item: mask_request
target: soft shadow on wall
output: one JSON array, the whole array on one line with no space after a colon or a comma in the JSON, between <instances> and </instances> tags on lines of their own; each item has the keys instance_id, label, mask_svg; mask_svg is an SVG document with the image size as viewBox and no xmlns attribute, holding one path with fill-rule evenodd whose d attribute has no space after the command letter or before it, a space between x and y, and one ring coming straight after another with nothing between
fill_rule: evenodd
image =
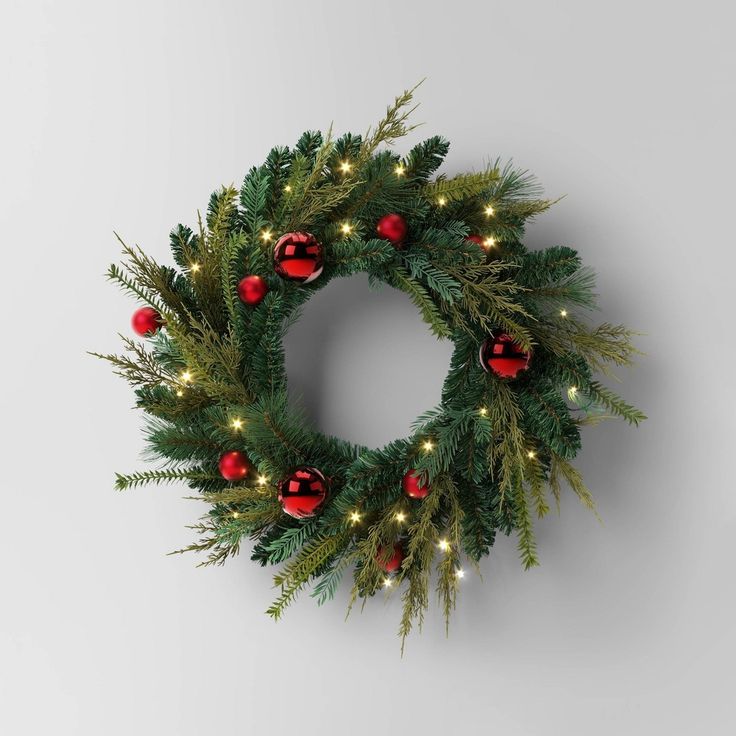
<instances>
[{"instance_id":1,"label":"soft shadow on wall","mask_svg":"<svg viewBox=\"0 0 736 736\"><path fill-rule=\"evenodd\" d=\"M438 404L453 348L449 340L438 341L431 333L407 295L388 286L370 289L365 273L346 278L337 279L315 294L307 303L299 320L292 325L284 341L290 395L293 401L301 403L317 429L349 441L375 448L409 434L412 423L418 415Z\"/></svg>"}]
</instances>

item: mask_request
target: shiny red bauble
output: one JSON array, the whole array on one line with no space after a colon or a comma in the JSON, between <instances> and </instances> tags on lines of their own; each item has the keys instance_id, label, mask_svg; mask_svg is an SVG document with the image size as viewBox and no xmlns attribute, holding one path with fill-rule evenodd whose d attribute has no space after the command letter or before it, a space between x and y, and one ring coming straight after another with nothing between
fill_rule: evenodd
<instances>
[{"instance_id":1,"label":"shiny red bauble","mask_svg":"<svg viewBox=\"0 0 736 736\"><path fill-rule=\"evenodd\" d=\"M314 467L300 466L280 482L278 498L285 513L296 518L303 518L313 516L326 499L328 488L328 484L323 474Z\"/></svg>"},{"instance_id":2,"label":"shiny red bauble","mask_svg":"<svg viewBox=\"0 0 736 736\"><path fill-rule=\"evenodd\" d=\"M400 566L404 557L403 549L400 543L394 544L391 556L386 560L387 549L379 545L376 556L376 561L379 566L384 572L389 573L396 571Z\"/></svg>"},{"instance_id":3,"label":"shiny red bauble","mask_svg":"<svg viewBox=\"0 0 736 736\"><path fill-rule=\"evenodd\" d=\"M396 213L390 213L380 218L376 226L376 230L378 237L389 241L396 246L401 246L407 234L408 228L406 220L400 215Z\"/></svg>"},{"instance_id":4,"label":"shiny red bauble","mask_svg":"<svg viewBox=\"0 0 736 736\"><path fill-rule=\"evenodd\" d=\"M238 481L244 479L250 470L250 465L245 454L239 451L230 451L225 453L220 457L219 464L219 470L222 477L229 481Z\"/></svg>"},{"instance_id":5,"label":"shiny red bauble","mask_svg":"<svg viewBox=\"0 0 736 736\"><path fill-rule=\"evenodd\" d=\"M522 371L527 369L531 358L530 352L525 350L509 335L503 332L497 332L488 337L480 346L479 357L482 367L488 372L492 372L501 378L514 378Z\"/></svg>"},{"instance_id":6,"label":"shiny red bauble","mask_svg":"<svg viewBox=\"0 0 736 736\"><path fill-rule=\"evenodd\" d=\"M407 472L403 477L402 484L405 494L409 497L415 499L423 499L430 493L430 487L425 474L413 469Z\"/></svg>"},{"instance_id":7,"label":"shiny red bauble","mask_svg":"<svg viewBox=\"0 0 736 736\"><path fill-rule=\"evenodd\" d=\"M139 336L151 336L157 332L163 324L162 318L158 311L151 307L142 307L134 312L132 316L131 323L133 329Z\"/></svg>"},{"instance_id":8,"label":"shiny red bauble","mask_svg":"<svg viewBox=\"0 0 736 736\"><path fill-rule=\"evenodd\" d=\"M260 303L264 298L269 290L265 280L261 277L257 275L248 275L239 282L237 289L240 300L247 305L254 306Z\"/></svg>"},{"instance_id":9,"label":"shiny red bauble","mask_svg":"<svg viewBox=\"0 0 736 736\"><path fill-rule=\"evenodd\" d=\"M274 249L274 269L279 276L285 279L306 283L313 281L320 275L323 269L323 259L322 246L313 235L305 232L294 232L283 235L277 242Z\"/></svg>"}]
</instances>

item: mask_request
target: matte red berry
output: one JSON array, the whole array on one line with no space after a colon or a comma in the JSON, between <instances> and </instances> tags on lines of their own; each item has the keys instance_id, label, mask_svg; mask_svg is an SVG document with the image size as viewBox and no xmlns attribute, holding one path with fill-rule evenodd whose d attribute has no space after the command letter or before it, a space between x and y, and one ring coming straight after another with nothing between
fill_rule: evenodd
<instances>
[{"instance_id":1,"label":"matte red berry","mask_svg":"<svg viewBox=\"0 0 736 736\"><path fill-rule=\"evenodd\" d=\"M402 484L405 494L411 498L416 499L423 499L428 495L431 489L424 474L412 469L407 472L403 477Z\"/></svg>"},{"instance_id":2,"label":"matte red berry","mask_svg":"<svg viewBox=\"0 0 736 736\"><path fill-rule=\"evenodd\" d=\"M260 303L264 298L268 292L268 287L266 281L261 277L257 275L248 275L241 280L238 285L238 295L241 301L247 305L254 306Z\"/></svg>"},{"instance_id":3,"label":"matte red berry","mask_svg":"<svg viewBox=\"0 0 736 736\"><path fill-rule=\"evenodd\" d=\"M396 213L390 213L380 218L376 226L377 237L387 240L399 248L402 244L407 234L408 228L406 220L400 215Z\"/></svg>"},{"instance_id":4,"label":"matte red berry","mask_svg":"<svg viewBox=\"0 0 736 736\"><path fill-rule=\"evenodd\" d=\"M134 312L132 316L131 323L133 329L139 336L151 336L157 332L163 324L163 320L158 311L151 307L142 307Z\"/></svg>"},{"instance_id":5,"label":"matte red berry","mask_svg":"<svg viewBox=\"0 0 736 736\"><path fill-rule=\"evenodd\" d=\"M384 572L389 573L396 571L400 566L404 557L403 549L400 543L395 543L393 549L393 553L386 562L385 558L386 552L386 547L379 546L375 559L379 566Z\"/></svg>"},{"instance_id":6,"label":"matte red berry","mask_svg":"<svg viewBox=\"0 0 736 736\"><path fill-rule=\"evenodd\" d=\"M229 481L238 481L244 479L250 470L250 465L245 454L239 451L230 451L225 453L220 457L219 464L219 470L222 477Z\"/></svg>"}]
</instances>

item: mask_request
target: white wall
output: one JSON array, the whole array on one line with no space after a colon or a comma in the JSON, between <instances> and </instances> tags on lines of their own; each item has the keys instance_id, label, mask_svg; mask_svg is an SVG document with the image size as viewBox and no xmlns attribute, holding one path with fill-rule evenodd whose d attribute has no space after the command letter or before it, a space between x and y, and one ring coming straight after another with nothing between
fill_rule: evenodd
<instances>
[{"instance_id":1,"label":"white wall","mask_svg":"<svg viewBox=\"0 0 736 736\"><path fill-rule=\"evenodd\" d=\"M723 734L733 732L736 511L733 482L733 320L734 17L726 2L310 2L3 1L0 7L0 244L2 528L0 535L0 731L5 734L373 734L380 730L422 734ZM221 569L197 569L195 556L164 556L193 539L186 527L202 510L180 487L114 493L112 471L141 469L139 423L128 388L83 351L115 349L134 305L101 278L117 251L112 229L164 259L169 227L191 221L218 184L236 181L276 143L291 143L306 126L364 131L396 93L423 77L420 135L440 132L454 141L446 170L461 171L499 154L537 172L551 196L568 195L529 233L532 246L571 243L599 270L603 319L628 322L646 334L639 342L647 356L622 387L652 418L637 431L616 423L587 433L579 463L598 499L603 526L571 500L538 528L543 567L523 573L512 540L502 540L483 569L484 581L467 576L449 640L434 613L401 661L396 637L399 603L375 601L344 623L344 593L320 610L305 596L277 626L263 614L272 597L269 571L252 566L245 555ZM309 306L300 333L288 336L289 364L299 389L310 391L312 412L324 428L377 444L402 433L415 413L435 402L448 351L428 338L407 300L391 297L392 310L363 288L333 284ZM321 361L296 366L307 343L321 345ZM385 397L381 388L390 374L401 380ZM315 327L329 319L324 340Z\"/></svg>"}]
</instances>

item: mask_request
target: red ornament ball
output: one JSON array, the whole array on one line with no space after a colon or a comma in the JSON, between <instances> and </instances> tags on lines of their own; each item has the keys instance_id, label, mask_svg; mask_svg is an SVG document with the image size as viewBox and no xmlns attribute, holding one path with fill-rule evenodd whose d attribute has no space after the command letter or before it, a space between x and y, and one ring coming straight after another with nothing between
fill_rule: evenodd
<instances>
[{"instance_id":1,"label":"red ornament ball","mask_svg":"<svg viewBox=\"0 0 736 736\"><path fill-rule=\"evenodd\" d=\"M522 371L527 369L530 361L531 353L525 350L507 333L497 332L488 337L480 347L479 356L482 367L487 372L492 372L503 378L514 378Z\"/></svg>"},{"instance_id":2,"label":"red ornament ball","mask_svg":"<svg viewBox=\"0 0 736 736\"><path fill-rule=\"evenodd\" d=\"M305 232L294 232L283 235L277 242L274 249L274 267L277 274L284 279L308 283L316 279L321 273L323 269L323 261L322 246L313 235Z\"/></svg>"},{"instance_id":3,"label":"red ornament ball","mask_svg":"<svg viewBox=\"0 0 736 736\"><path fill-rule=\"evenodd\" d=\"M238 481L244 479L250 470L250 465L245 454L239 451L230 451L225 453L220 457L219 464L219 470L221 475L228 481Z\"/></svg>"},{"instance_id":4,"label":"red ornament ball","mask_svg":"<svg viewBox=\"0 0 736 736\"><path fill-rule=\"evenodd\" d=\"M380 218L376 226L376 230L378 237L389 241L397 247L401 246L407 234L408 228L406 220L400 215L396 213L390 213Z\"/></svg>"},{"instance_id":5,"label":"red ornament ball","mask_svg":"<svg viewBox=\"0 0 736 736\"><path fill-rule=\"evenodd\" d=\"M139 336L151 336L157 332L163 324L163 320L159 312L151 307L142 307L134 312L132 316L131 323L133 329Z\"/></svg>"},{"instance_id":6,"label":"red ornament ball","mask_svg":"<svg viewBox=\"0 0 736 736\"><path fill-rule=\"evenodd\" d=\"M409 497L415 499L423 499L428 495L431 489L425 475L416 470L412 469L407 472L403 477L402 484L405 494Z\"/></svg>"},{"instance_id":7,"label":"red ornament ball","mask_svg":"<svg viewBox=\"0 0 736 736\"><path fill-rule=\"evenodd\" d=\"M248 275L239 282L237 289L240 300L247 305L254 306L260 303L264 298L269 290L265 280L261 277L257 275Z\"/></svg>"},{"instance_id":8,"label":"red ornament ball","mask_svg":"<svg viewBox=\"0 0 736 736\"><path fill-rule=\"evenodd\" d=\"M386 561L386 548L382 546L379 546L376 556L376 561L379 566L384 572L389 573L396 571L400 566L404 557L403 549L400 543L396 543L393 547L392 555Z\"/></svg>"},{"instance_id":9,"label":"red ornament ball","mask_svg":"<svg viewBox=\"0 0 736 736\"><path fill-rule=\"evenodd\" d=\"M314 515L326 498L328 487L327 481L322 473L314 467L301 466L297 468L279 484L278 498L285 513L296 518L305 518Z\"/></svg>"},{"instance_id":10,"label":"red ornament ball","mask_svg":"<svg viewBox=\"0 0 736 736\"><path fill-rule=\"evenodd\" d=\"M485 241L485 239L481 236L477 234L471 234L466 237L466 240L475 243L483 248Z\"/></svg>"}]
</instances>

